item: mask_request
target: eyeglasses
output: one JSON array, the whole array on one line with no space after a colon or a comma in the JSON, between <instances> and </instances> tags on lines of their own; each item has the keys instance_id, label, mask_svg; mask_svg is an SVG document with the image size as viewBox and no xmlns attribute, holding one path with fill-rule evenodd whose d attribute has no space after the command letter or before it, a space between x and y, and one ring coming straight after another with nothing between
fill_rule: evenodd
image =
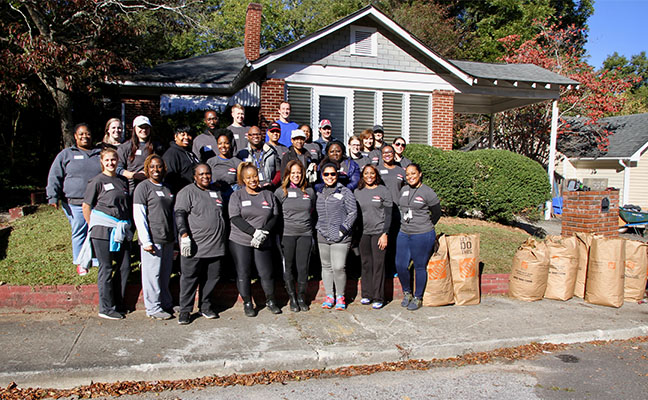
<instances>
[{"instance_id":1,"label":"eyeglasses","mask_svg":"<svg viewBox=\"0 0 648 400\"><path fill-rule=\"evenodd\" d=\"M337 173L333 172L326 172L322 174L324 177L337 176Z\"/></svg>"},{"instance_id":2,"label":"eyeglasses","mask_svg":"<svg viewBox=\"0 0 648 400\"><path fill-rule=\"evenodd\" d=\"M397 146L401 147L406 145L403 143L395 143L392 145Z\"/></svg>"}]
</instances>

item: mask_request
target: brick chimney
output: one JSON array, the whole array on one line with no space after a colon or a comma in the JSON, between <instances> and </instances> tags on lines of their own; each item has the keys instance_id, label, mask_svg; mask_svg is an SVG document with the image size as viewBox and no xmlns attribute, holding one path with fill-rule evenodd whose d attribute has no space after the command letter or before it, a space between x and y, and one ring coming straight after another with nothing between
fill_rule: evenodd
<instances>
[{"instance_id":1,"label":"brick chimney","mask_svg":"<svg viewBox=\"0 0 648 400\"><path fill-rule=\"evenodd\" d=\"M250 3L247 8L245 32L244 47L245 58L250 61L254 61L260 57L260 33L261 29L262 7L260 3Z\"/></svg>"}]
</instances>

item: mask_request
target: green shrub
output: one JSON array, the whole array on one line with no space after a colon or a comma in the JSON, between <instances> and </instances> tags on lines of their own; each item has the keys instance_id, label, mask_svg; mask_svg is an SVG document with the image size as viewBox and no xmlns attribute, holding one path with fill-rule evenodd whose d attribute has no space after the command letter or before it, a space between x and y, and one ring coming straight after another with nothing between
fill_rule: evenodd
<instances>
[{"instance_id":1,"label":"green shrub","mask_svg":"<svg viewBox=\"0 0 648 400\"><path fill-rule=\"evenodd\" d=\"M545 170L540 164L524 156L503 150L481 150L469 152L453 151L444 151L425 145L412 144L407 147L406 156L420 165L423 171L425 183L435 190L440 197L442 206L447 214L452 215L479 212L488 220L510 221L515 214L526 213L533 218L538 215L538 206L549 199L550 187Z\"/></svg>"}]
</instances>

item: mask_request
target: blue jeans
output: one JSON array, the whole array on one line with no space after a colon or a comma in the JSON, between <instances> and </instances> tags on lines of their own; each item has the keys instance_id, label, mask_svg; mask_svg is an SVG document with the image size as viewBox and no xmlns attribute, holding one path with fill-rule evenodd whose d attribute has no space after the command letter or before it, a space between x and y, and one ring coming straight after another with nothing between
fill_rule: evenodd
<instances>
[{"instance_id":1,"label":"blue jeans","mask_svg":"<svg viewBox=\"0 0 648 400\"><path fill-rule=\"evenodd\" d=\"M436 238L435 229L426 233L409 235L399 231L397 238L395 263L398 275L403 291L412 293L411 284L411 277L409 267L410 260L413 261L413 266L415 277L415 289L414 296L422 299L427 281L427 264L432 254Z\"/></svg>"},{"instance_id":2,"label":"blue jeans","mask_svg":"<svg viewBox=\"0 0 648 400\"><path fill-rule=\"evenodd\" d=\"M71 235L73 254L73 263L77 265L77 258L79 253L86 238L88 229L87 224L83 216L82 207L81 205L73 205L65 202L61 202L61 206L71 226Z\"/></svg>"}]
</instances>

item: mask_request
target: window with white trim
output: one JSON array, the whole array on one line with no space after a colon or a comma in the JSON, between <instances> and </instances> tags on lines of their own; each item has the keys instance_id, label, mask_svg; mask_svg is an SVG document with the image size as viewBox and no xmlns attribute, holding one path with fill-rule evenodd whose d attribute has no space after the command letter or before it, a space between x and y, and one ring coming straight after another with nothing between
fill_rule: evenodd
<instances>
[{"instance_id":1,"label":"window with white trim","mask_svg":"<svg viewBox=\"0 0 648 400\"><path fill-rule=\"evenodd\" d=\"M351 55L375 57L377 56L377 37L376 28L355 26L351 26L350 33L350 51Z\"/></svg>"}]
</instances>

